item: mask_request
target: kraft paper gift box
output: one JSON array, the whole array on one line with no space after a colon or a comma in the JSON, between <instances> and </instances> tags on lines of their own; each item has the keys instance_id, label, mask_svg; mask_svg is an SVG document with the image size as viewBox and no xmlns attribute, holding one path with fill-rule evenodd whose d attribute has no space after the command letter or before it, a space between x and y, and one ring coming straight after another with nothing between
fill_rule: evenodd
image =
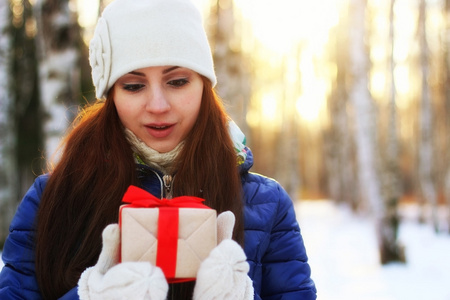
<instances>
[{"instance_id":1,"label":"kraft paper gift box","mask_svg":"<svg viewBox=\"0 0 450 300\"><path fill-rule=\"evenodd\" d=\"M161 200L154 197L145 191L135 187L130 187L126 194L132 189L143 197L153 197L150 203L144 205L151 206L157 203L158 207L142 207L143 205L134 203L122 206L120 212L121 236L121 261L147 261L162 268L169 282L175 282L179 279L194 279L196 275L201 262L208 256L210 252L217 244L217 234L216 211L202 204L203 208L185 208L183 200L179 201L181 197L170 200L165 199ZM172 207L171 205L180 206L182 207Z\"/></svg>"}]
</instances>

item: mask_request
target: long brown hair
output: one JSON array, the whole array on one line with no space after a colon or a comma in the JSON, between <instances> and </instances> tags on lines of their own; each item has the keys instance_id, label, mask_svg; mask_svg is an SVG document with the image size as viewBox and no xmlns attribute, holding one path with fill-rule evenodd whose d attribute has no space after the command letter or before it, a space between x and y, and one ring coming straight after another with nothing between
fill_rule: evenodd
<instances>
[{"instance_id":1,"label":"long brown hair","mask_svg":"<svg viewBox=\"0 0 450 300\"><path fill-rule=\"evenodd\" d=\"M38 214L36 245L36 276L44 299L57 299L76 285L80 275L86 268L95 264L101 250L101 233L108 224L117 222L122 196L130 184L138 184L132 152L123 132L123 128L115 107L112 93L104 103L97 103L84 110L74 124L74 128L64 141L64 151L59 162L53 170L43 194ZM193 195L205 198L208 205L220 212L231 209L236 215L236 224L233 238L243 245L243 208L241 186L236 164L236 157L231 140L227 132L227 116L219 98L212 89L210 81L203 77L204 89L199 116L193 129L187 138L185 146L176 161L177 168L175 195ZM181 294L191 294L192 286Z\"/></svg>"}]
</instances>

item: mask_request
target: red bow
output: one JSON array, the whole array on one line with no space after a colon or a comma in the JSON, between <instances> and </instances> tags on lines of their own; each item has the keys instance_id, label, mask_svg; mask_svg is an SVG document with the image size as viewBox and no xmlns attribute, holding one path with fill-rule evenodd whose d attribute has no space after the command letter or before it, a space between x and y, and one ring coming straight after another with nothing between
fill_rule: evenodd
<instances>
[{"instance_id":1,"label":"red bow","mask_svg":"<svg viewBox=\"0 0 450 300\"><path fill-rule=\"evenodd\" d=\"M131 203L126 207L136 207L134 208L143 207L151 208L158 207L163 207L204 208L210 208L203 204L205 200L201 198L190 196L183 196L174 198L169 200L164 198L160 199L156 197L144 190L136 186L130 185L123 197L122 202L127 203Z\"/></svg>"},{"instance_id":2,"label":"red bow","mask_svg":"<svg viewBox=\"0 0 450 300\"><path fill-rule=\"evenodd\" d=\"M159 208L158 227L158 245L157 250L156 265L162 269L169 282L182 282L196 279L175 279L178 242L179 212L179 208L196 208L209 209L209 207L203 204L204 199L191 196L183 196L172 199L160 199L140 188L130 185L121 201L129 204L121 206L121 210L126 207L131 208ZM121 227L121 212L118 220Z\"/></svg>"}]
</instances>

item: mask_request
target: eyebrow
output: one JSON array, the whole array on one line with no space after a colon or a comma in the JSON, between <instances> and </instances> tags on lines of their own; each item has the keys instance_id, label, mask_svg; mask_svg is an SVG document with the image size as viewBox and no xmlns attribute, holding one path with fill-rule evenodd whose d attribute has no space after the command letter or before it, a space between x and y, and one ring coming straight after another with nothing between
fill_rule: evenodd
<instances>
[{"instance_id":1,"label":"eyebrow","mask_svg":"<svg viewBox=\"0 0 450 300\"><path fill-rule=\"evenodd\" d=\"M171 67L164 70L163 71L163 72L161 73L166 74L176 69L181 68L178 66L173 66L175 67Z\"/></svg>"},{"instance_id":2,"label":"eyebrow","mask_svg":"<svg viewBox=\"0 0 450 300\"><path fill-rule=\"evenodd\" d=\"M171 67L163 70L162 73L162 74L166 74L169 73L174 70L180 68L179 66L173 66L175 67ZM134 71L132 71L127 74L129 74L145 77L145 74L140 72Z\"/></svg>"},{"instance_id":3,"label":"eyebrow","mask_svg":"<svg viewBox=\"0 0 450 300\"><path fill-rule=\"evenodd\" d=\"M140 76L145 77L145 74L140 72L132 71L127 74L130 74Z\"/></svg>"}]
</instances>

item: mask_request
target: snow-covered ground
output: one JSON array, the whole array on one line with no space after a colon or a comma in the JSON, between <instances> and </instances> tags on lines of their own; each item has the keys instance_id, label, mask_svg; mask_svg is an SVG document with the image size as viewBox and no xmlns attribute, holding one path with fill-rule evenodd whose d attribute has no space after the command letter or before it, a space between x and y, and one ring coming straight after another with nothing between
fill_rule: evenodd
<instances>
[{"instance_id":1,"label":"snow-covered ground","mask_svg":"<svg viewBox=\"0 0 450 300\"><path fill-rule=\"evenodd\" d=\"M298 217L307 249L312 269L312 276L316 283L319 300L445 300L450 300L450 234L435 234L430 225L418 225L414 218L415 212L414 207L402 207L401 212L403 219L399 232L399 238L406 250L407 264L394 263L383 267L379 263L374 226L370 219L353 215L347 208L335 206L329 201L301 201L296 206Z\"/></svg>"},{"instance_id":2,"label":"snow-covered ground","mask_svg":"<svg viewBox=\"0 0 450 300\"><path fill-rule=\"evenodd\" d=\"M330 201L301 201L296 204L296 208L303 235L309 256L312 269L312 276L316 283L318 291L318 300L450 300L450 235L444 234L435 234L430 226L417 224L413 217L415 213L414 207L402 208L403 221L400 228L399 237L406 249L407 264L392 264L385 266L379 265L374 226L370 218L354 216L347 208L333 205ZM0 261L0 268L4 265Z\"/></svg>"}]
</instances>

